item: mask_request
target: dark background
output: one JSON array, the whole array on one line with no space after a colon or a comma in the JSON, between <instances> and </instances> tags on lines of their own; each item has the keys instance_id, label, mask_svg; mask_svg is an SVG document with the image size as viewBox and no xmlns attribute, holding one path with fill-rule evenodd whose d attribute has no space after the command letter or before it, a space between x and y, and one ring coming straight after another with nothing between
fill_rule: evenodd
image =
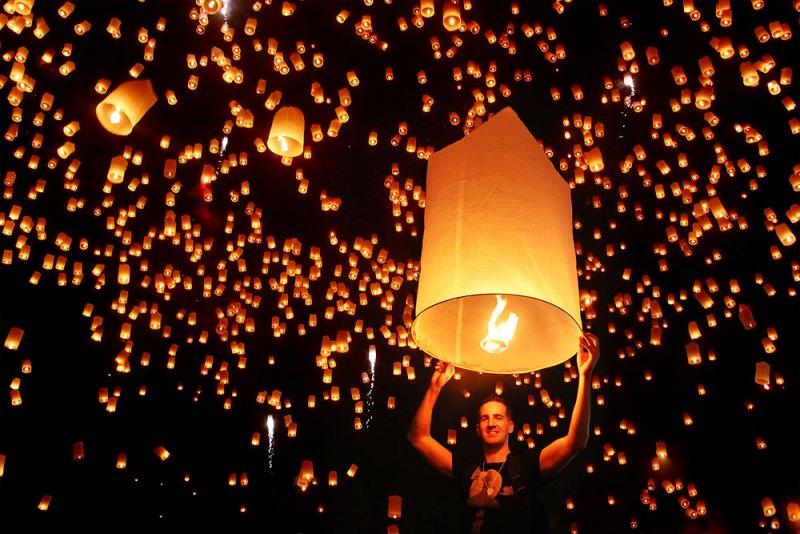
<instances>
[{"instance_id":1,"label":"dark background","mask_svg":"<svg viewBox=\"0 0 800 534\"><path fill-rule=\"evenodd\" d=\"M763 518L761 499L769 496L777 507L778 531L792 532L785 505L800 502L798 308L791 262L798 262L797 245L784 248L764 225L766 207L786 222L785 211L800 198L788 183L799 149L780 98L798 98L796 75L779 96L770 96L764 85L786 67L798 68L797 37L757 44L753 29L779 19L798 34L798 14L789 1L769 1L763 11L735 1L731 28L720 28L714 2L695 2L710 32L684 14L681 3L607 2L608 16L601 16L596 2L574 1L558 16L550 2L522 2L515 17L506 1L475 1L464 18L480 22L480 34L460 33L464 42L454 59L433 59L429 38L436 35L446 50L450 37L441 25L441 4L422 29L398 30L396 17L413 18L411 2L298 2L293 16L280 16L280 2L253 13L247 0L232 1L227 19L242 50L243 85L225 84L215 64L189 72L185 54L209 54L213 45L232 55L219 30L224 14L213 15L202 37L189 17L194 2L81 2L66 21L55 14L59 3L38 1L33 12L51 27L44 39L0 31L2 53L28 47L26 73L37 80L33 93L25 95L18 139L0 142L0 170L16 172L16 183L0 203L5 217L15 204L33 218L46 217L46 240L29 233L30 260L17 259L18 226L0 243L15 259L0 269L0 336L16 325L26 331L19 350L0 352L0 382L21 378L22 406L0 403L0 454L7 456L0 486L0 531L133 529L295 532L378 532L395 522L402 532L455 532L458 516L456 489L412 450L403 436L431 375L420 350L388 346L377 331L387 313L400 325L406 294L417 295L414 282L404 282L389 313L373 299L355 315L322 319L334 265L348 259L327 241L331 229L347 244L375 233L394 261L419 260L424 211L409 198L418 233L396 232L384 179L397 161L401 186L407 177L424 186L426 162L388 143L404 119L420 145L443 147L464 135L447 121L452 110L463 116L484 81L466 75L466 61L497 62L497 80L513 89L511 97L486 106L490 113L510 104L537 138L554 151L555 168L580 139L564 140L562 117L579 113L605 125L605 137L596 138L612 188L594 185L592 172L572 191L581 287L596 292L595 317L583 324L601 337L600 390L593 392L592 425L601 431L545 491L553 532L618 532L630 530L634 517L641 532L756 532L774 518ZM204 144L203 158L179 166L176 214L189 214L216 243L201 259L211 277L226 254L225 216L236 214L234 236L250 231L244 205L251 200L263 210L264 234L274 236L280 252L284 239L299 237L304 247L297 260L308 274L310 246L322 247L323 277L311 285L313 306L292 299L295 316L283 338L272 338L271 316L283 316L267 280L281 271L278 263L259 275L264 243L245 247L246 274L228 261L229 282L222 297L202 298L202 278L181 248L156 239L146 255L152 277L168 264L193 278L194 290L174 289L170 301L140 286L139 258L130 257L133 274L128 303L158 303L163 323L172 325L171 340L147 328L148 313L135 320L130 374L116 373L114 359L124 345L117 335L124 318L113 311L118 253L127 248L104 224L144 194L148 205L125 223L138 243L153 226L162 227L169 181L162 178L163 161L194 142ZM561 366L540 371L542 385L567 413L553 429L533 382L466 372L444 390L434 415L433 435L444 442L448 429L458 428L458 446L476 446L472 431L458 426L462 415L473 425L478 401L501 380L518 424L544 422L544 435L532 435L539 448L567 432L576 386ZM257 154L252 139L266 136L272 116L254 90L259 77L284 94L280 105L300 106L307 122L327 126L349 69L360 78L339 137L312 144L313 157L284 166L272 153ZM660 272L653 244L666 242L666 231L670 212L691 214L693 204L704 198L717 142L731 159L764 165L768 175L751 191L754 172L723 175L715 188L727 209L747 218L748 230L706 231L688 258L674 242L667 245L669 271ZM160 100L125 139L106 133L95 119L95 82L103 76L118 85L143 54L135 34L142 25L157 39L154 62L143 62ZM262 307L247 312L256 319L256 333L239 335L248 346L245 370L214 332L218 310L239 299L232 282L246 275L262 277ZM220 163L207 149L210 138L221 139L232 98L255 113L255 129L233 128L226 153L248 152L250 162L213 182L214 201L203 202L199 178L203 163ZM702 139L703 112L689 104L671 113L668 100L681 96L669 69L682 64L693 90L699 86L697 60L706 54L715 65L713 110L720 118L713 142ZM322 337L351 327L357 317L377 330L374 342L354 333L349 353L335 356L334 383L342 389L340 402L323 401L322 371L314 365ZM129 166L127 177L150 173L150 184L134 192L115 185L113 207L101 208L107 162L127 145L144 152L142 167ZM629 96L616 65L623 39L633 43L639 68L634 98L646 97L645 111L637 113L623 102L600 104L605 75ZM769 53L778 64L755 89L741 86L738 57L722 61L708 39L724 35L750 48L749 62ZM298 39L306 43L305 70L279 76L265 50L257 54L242 29L247 16L257 16L260 41L275 36L288 57ZM65 140L61 128L78 119L79 191L64 190L65 161L49 171L45 164ZM359 387L366 406L368 386L361 383L369 343L378 345L374 389L362 419L369 427L355 432L350 387ZM567 58L551 65L519 28L525 22L555 28ZM636 291L645 274L660 290L665 322L662 346L649 345L651 317L641 309L653 286ZM668 191L660 201L634 170L624 175L618 165L638 143L646 149L645 170ZM66 255L68 281L75 261L83 262L84 282L58 288L56 272L41 269L45 254ZM352 28L362 14L371 14L375 31L391 45L385 53L356 36ZM689 367L685 351L688 321L700 324L703 364ZM745 331L736 314L724 318L724 294L752 308L758 327ZM63 121L48 115L41 129L31 123L43 91L54 93ZM692 521L677 499L692 482L709 513ZM703 310L692 295L692 286L711 277L720 285L712 310ZM767 361L786 382L767 391L754 383L755 362ZM515 24L516 56L486 41L483 31L505 32L508 21ZM764 158L733 129L736 123L758 128L771 149ZM658 112L680 146L674 150L651 138L651 115ZM671 195L669 183L690 180L690 169L700 176L690 205ZM318 484L303 493L293 484L303 459L312 459ZM91 342L90 320L80 314L88 301L104 319L103 342ZM278 389L293 407L280 410L255 402L257 391ZM72 42L76 71L64 78L57 72L64 42ZM116 414L97 401L99 387L122 387ZM392 376L392 364L409 354L417 379ZM657 473L650 468L657 441L667 442L669 458ZM228 360L231 383L219 397L213 374ZM268 413L276 417L275 448L270 467L265 422ZM765 355L760 344L768 326L779 332L775 354ZM317 79L334 104L315 105L308 92ZM320 211L320 191L343 199L338 212ZM402 518L386 518L388 495L403 496ZM653 479L658 510L648 511L639 497ZM319 326L300 338L294 324L318 314ZM114 15L122 20L122 40L112 39L104 28ZM628 457L625 466L602 458L607 444ZM74 239L70 252L61 252L53 242L62 230ZM667 303L666 294L688 293L681 313ZM697 138L690 143L674 132L676 123L693 127ZM323 69L311 67L311 43L326 55ZM196 328L175 318L180 309L198 312ZM307 195L297 193L296 167L311 181ZM98 290L91 269L105 263L106 285ZM40 177L46 181L46 192L33 201L27 193ZM229 196L247 179L252 193L234 203ZM85 198L85 208L72 213L64 209L70 196ZM165 369L171 343L180 345L175 370ZM89 34L79 38L71 28L83 19L93 23ZM533 83L514 82L514 69L531 69ZM657 46L662 60L646 66L645 47ZM285 413L298 423L298 437L286 438ZM229 474L247 473L249 485L229 487ZM631 304L611 313L617 294L630 294ZM625 213L616 211L620 185L628 188ZM207 353L216 356L208 377L198 373ZM757 272L778 291L771 298L756 281ZM586 269L589 253L602 260L603 272ZM684 489L667 495L663 481L683 481ZM436 99L431 113L421 112L422 93ZM85 460L72 461L72 446L84 442ZM178 106L168 106L163 95L168 88L178 93ZM201 78L197 92L184 89L192 72ZM208 345L184 342L209 329ZM344 7L352 12L346 23L337 25L334 17ZM662 158L673 171L663 178L654 165ZM127 469L114 469L118 452L127 453ZM8 130L12 105L6 104L0 131ZM47 48L57 52L52 65L38 60ZM575 102L569 88L580 83L585 99ZM47 512L35 509L43 495L53 496ZM26 168L32 153L42 154L38 170ZM159 445L172 453L164 463L152 451ZM29 147L36 132L45 135L41 150ZM157 146L163 133L173 137L169 151ZM451 79L455 64L465 72L461 85ZM339 486L327 487L329 470L338 471ZM353 301L358 299L357 285L343 277ZM378 147L366 145L370 130L379 132ZM689 168L678 168L677 153L687 153ZM622 420L635 424L635 436L619 428ZM33 373L19 371L23 359L32 359ZM741 294L730 294L731 278L739 279ZM159 16L168 21L165 33L154 30ZM92 253L112 244L111 259ZM149 367L138 365L144 351L152 353ZM370 261L359 257L360 272L371 272ZM384 67L393 67L395 81L384 81ZM252 432L262 432L260 446L250 446ZM719 326L707 327L706 313L714 313ZM37 286L27 281L37 269L43 277ZM351 463L359 466L354 479L344 475ZM549 98L553 85L562 91L559 102ZM386 410L387 397L396 396L397 409ZM77 250L81 236L89 239L88 251ZM645 219L634 219L634 203L639 203ZM783 258L772 260L770 246L777 245ZM756 437L766 439L767 450L756 450ZM427 85L416 83L420 68L427 74ZM311 394L318 397L315 410L305 406ZM614 243L616 254L607 258L605 245ZM231 410L222 409L235 388ZM723 259L707 263L714 249ZM22 160L13 151L28 145ZM687 411L695 423L682 424Z\"/></svg>"}]
</instances>

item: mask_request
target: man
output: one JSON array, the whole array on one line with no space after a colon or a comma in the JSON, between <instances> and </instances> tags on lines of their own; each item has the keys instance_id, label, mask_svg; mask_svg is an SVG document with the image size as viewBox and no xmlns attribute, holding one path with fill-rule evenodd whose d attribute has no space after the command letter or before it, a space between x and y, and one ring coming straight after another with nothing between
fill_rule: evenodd
<instances>
[{"instance_id":1,"label":"man","mask_svg":"<svg viewBox=\"0 0 800 534\"><path fill-rule=\"evenodd\" d=\"M543 513L537 506L536 494L543 483L557 474L588 443L590 412L590 385L592 373L599 356L599 339L586 332L581 336L578 354L579 379L577 395L568 433L540 450L532 449L511 453L509 446L509 437L515 431L510 409L499 396L491 396L479 406L477 432L482 443L483 457L476 461L453 454L430 435L430 428L433 408L443 387L452 377L455 371L452 365L438 362L425 395L408 429L407 436L412 445L437 469L457 482L465 507L465 530L473 534L499 532L546 532L547 526Z\"/></svg>"}]
</instances>

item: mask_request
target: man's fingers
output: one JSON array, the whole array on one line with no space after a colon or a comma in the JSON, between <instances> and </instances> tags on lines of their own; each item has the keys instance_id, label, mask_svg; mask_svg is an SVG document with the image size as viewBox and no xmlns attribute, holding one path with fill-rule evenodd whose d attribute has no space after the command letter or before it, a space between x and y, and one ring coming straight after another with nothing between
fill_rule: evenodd
<instances>
[{"instance_id":1,"label":"man's fingers","mask_svg":"<svg viewBox=\"0 0 800 534\"><path fill-rule=\"evenodd\" d=\"M594 335L585 331L581 336L580 341L580 347L593 354L595 354L599 346L599 339Z\"/></svg>"}]
</instances>

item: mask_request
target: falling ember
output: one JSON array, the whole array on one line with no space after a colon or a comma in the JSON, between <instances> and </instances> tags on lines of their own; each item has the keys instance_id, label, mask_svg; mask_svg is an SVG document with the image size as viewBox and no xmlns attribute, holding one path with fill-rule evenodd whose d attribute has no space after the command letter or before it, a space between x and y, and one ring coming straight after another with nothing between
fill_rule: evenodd
<instances>
[{"instance_id":1,"label":"falling ember","mask_svg":"<svg viewBox=\"0 0 800 534\"><path fill-rule=\"evenodd\" d=\"M273 468L273 463L275 451L274 442L274 434L275 424L273 416L271 414L267 416L266 424L268 435L268 465L270 470L274 469Z\"/></svg>"},{"instance_id":2,"label":"falling ember","mask_svg":"<svg viewBox=\"0 0 800 534\"><path fill-rule=\"evenodd\" d=\"M496 295L496 304L487 325L488 329L487 334L481 341L481 348L488 353L495 354L505 351L508 347L515 333L518 322L518 316L514 313L509 313L508 318L501 322L497 322L506 307L507 299L499 295Z\"/></svg>"},{"instance_id":3,"label":"falling ember","mask_svg":"<svg viewBox=\"0 0 800 534\"><path fill-rule=\"evenodd\" d=\"M370 367L369 381L370 379L369 389L367 393L367 399L368 415L366 421L365 426L369 427L372 417L373 395L375 375L376 353L376 349L375 345L370 345L368 351L368 359Z\"/></svg>"},{"instance_id":4,"label":"falling ember","mask_svg":"<svg viewBox=\"0 0 800 534\"><path fill-rule=\"evenodd\" d=\"M624 81L624 85L632 89L634 89L634 84L633 77L628 73L627 72L624 76L623 81Z\"/></svg>"}]
</instances>

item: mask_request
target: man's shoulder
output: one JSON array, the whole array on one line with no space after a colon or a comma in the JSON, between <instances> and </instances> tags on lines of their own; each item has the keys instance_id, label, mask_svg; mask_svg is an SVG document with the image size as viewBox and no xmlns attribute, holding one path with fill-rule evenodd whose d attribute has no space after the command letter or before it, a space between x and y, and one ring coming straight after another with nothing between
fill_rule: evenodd
<instances>
[{"instance_id":1,"label":"man's shoulder","mask_svg":"<svg viewBox=\"0 0 800 534\"><path fill-rule=\"evenodd\" d=\"M518 461L531 461L535 460L538 461L541 451L538 449L525 448L512 451L509 455L509 459L513 458Z\"/></svg>"}]
</instances>

